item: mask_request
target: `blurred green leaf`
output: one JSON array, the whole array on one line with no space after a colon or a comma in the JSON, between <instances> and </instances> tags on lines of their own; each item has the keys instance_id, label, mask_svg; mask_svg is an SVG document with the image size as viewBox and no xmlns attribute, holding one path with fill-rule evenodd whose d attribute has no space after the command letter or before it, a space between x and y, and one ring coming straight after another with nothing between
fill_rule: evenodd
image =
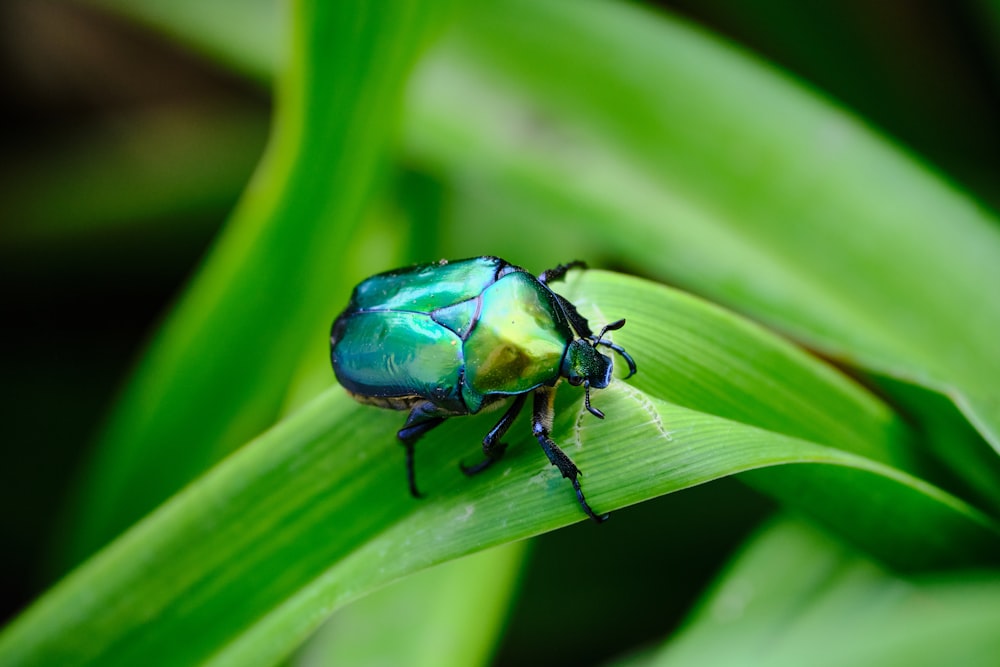
<instances>
[{"instance_id":1,"label":"blurred green leaf","mask_svg":"<svg viewBox=\"0 0 1000 667\"><path fill-rule=\"evenodd\" d=\"M982 50L990 47L989 35L976 29L976 0L947 3L902 3L858 4L832 1L803 3L787 0L756 0L750 4L725 0L669 0L670 8L751 49L847 106L873 126L908 145L963 182L980 186L981 194L996 202L994 180L988 172L1000 150L1000 127L996 126L997 105L987 73L982 70Z\"/></svg>"},{"instance_id":2,"label":"blurred green leaf","mask_svg":"<svg viewBox=\"0 0 1000 667\"><path fill-rule=\"evenodd\" d=\"M783 329L809 345L847 363L931 388L949 395L995 448L1000 448L1000 345L1000 303L984 286L1000 284L1000 227L990 214L911 157L889 145L861 123L743 53L679 21L622 3L508 2L481 5L464 15L449 38L423 62L408 96L406 147L412 154L455 187L458 231L477 225L476 243L508 249L515 240L538 235L542 246L559 249L550 239L585 237L621 261L704 294Z\"/></svg>"},{"instance_id":3,"label":"blurred green leaf","mask_svg":"<svg viewBox=\"0 0 1000 667\"><path fill-rule=\"evenodd\" d=\"M441 19L443 2L404 1L377 8L362 2L300 2L295 5L291 59L279 85L275 120L267 155L216 245L154 341L124 393L101 442L80 504L73 558L79 559L137 520L216 461L274 422L304 349L326 358L326 333L338 304L330 295L346 294L351 277L344 274L341 249L364 217L378 189L390 128L395 125L400 87L431 26Z\"/></svg>"},{"instance_id":4,"label":"blurred green leaf","mask_svg":"<svg viewBox=\"0 0 1000 667\"><path fill-rule=\"evenodd\" d=\"M260 80L281 69L278 117L270 152L219 246L157 340L113 422L88 487L76 556L88 552L273 421L282 408L302 409L214 469L68 578L0 635L0 662L133 664L142 661L267 664L288 654L335 609L394 579L449 558L558 527L581 517L566 486L521 428L506 463L471 483L455 473L458 460L470 460L490 418L457 420L421 443L418 467L432 497L419 504L406 497L394 432L403 417L356 406L335 390L308 402L329 381L325 329L353 280L383 267L378 262L406 254L501 254L518 263L546 265L579 257L669 279L773 324L838 361L948 395L995 448L1000 448L999 305L987 286L1000 283L1000 237L995 217L857 122L741 53L667 17L621 3L508 2L472 7L411 80L400 159L408 168L395 193L413 205L410 239L401 239L394 202L373 208L400 86L435 12L414 2L395 13L342 5L308 7L296 17L290 62L279 66L273 3L167 6L103 1ZM622 277L590 272L565 288L595 323L626 316L630 324L614 336L640 359L640 375L595 395L609 421L589 420L572 391L561 391L555 435L588 474L583 483L594 506L604 511L726 475L736 475L893 567L906 571L997 563L998 539L994 522L943 489L919 442L925 439L961 479L953 487L995 508L1000 484L988 453L926 394L910 401L902 384L888 386L904 410L930 411L917 438L887 406L843 376L745 321L688 297ZM496 628L499 612L479 628L480 651ZM988 626L969 624L970 645L989 636Z\"/></svg>"},{"instance_id":5,"label":"blurred green leaf","mask_svg":"<svg viewBox=\"0 0 1000 667\"><path fill-rule=\"evenodd\" d=\"M512 0L469 9L449 40L433 53L410 88L406 142L407 151L449 178L460 200L454 209L476 216L457 220L458 232L477 225L476 247L506 248L524 232L569 241L570 224L651 273L687 286L778 326L832 357L948 394L995 448L1000 448L1000 397L992 380L1000 371L1000 348L992 343L992 333L1000 329L1000 301L982 300L980 286L1000 282L1000 224L977 204L843 112L804 91L749 56L667 16L613 2L539 4ZM227 25L216 16L158 13L153 20L163 29L223 42ZM231 53L244 69L255 57L245 44ZM983 2L983 13L992 17L995 3ZM547 219L551 232L539 228L538 220Z\"/></svg>"},{"instance_id":6,"label":"blurred green leaf","mask_svg":"<svg viewBox=\"0 0 1000 667\"><path fill-rule=\"evenodd\" d=\"M894 410L907 422L911 424L917 440L914 448L927 456L921 469L931 475L930 479L995 515L1000 517L1000 460L995 451L969 423L949 399L935 392L908 383L877 377L877 391L892 398Z\"/></svg>"},{"instance_id":7,"label":"blurred green leaf","mask_svg":"<svg viewBox=\"0 0 1000 667\"><path fill-rule=\"evenodd\" d=\"M974 573L905 579L891 573L869 559L802 522L788 519L772 523L749 543L679 633L658 652L627 663L646 667L678 665L820 665L890 666L993 665L1000 654L1000 637L995 630L1000 624L1000 577L995 573Z\"/></svg>"},{"instance_id":8,"label":"blurred green leaf","mask_svg":"<svg viewBox=\"0 0 1000 667\"><path fill-rule=\"evenodd\" d=\"M417 472L428 497L418 502L408 496L395 432L403 415L356 404L340 388L333 388L230 457L66 578L0 634L0 663L131 665L151 655L171 663L270 664L300 644L333 610L391 581L443 561L584 519L569 486L540 454L526 427L511 430L512 447L505 461L472 481L457 472L459 461L475 460L476 446L495 414L455 420L426 436L418 451ZM882 461L904 460L905 432L878 401L819 362L763 330L709 304L646 281L593 270L572 277L564 292L595 322L627 312L629 325L614 337L636 357L640 370L633 382L615 382L593 398L609 419L597 421L584 410L579 392L561 391L552 433L586 473L583 484L594 508L606 511L731 474L744 473L753 484L782 498L898 568L917 569L997 562L1000 557L1000 534L993 523L959 500ZM855 417L834 431L820 415L849 409ZM700 407L696 410L666 402L674 390ZM656 328L665 318L675 323L667 336ZM813 441L784 433L815 434ZM757 408L737 414L748 403Z\"/></svg>"},{"instance_id":9,"label":"blurred green leaf","mask_svg":"<svg viewBox=\"0 0 1000 667\"><path fill-rule=\"evenodd\" d=\"M321 667L326 665L436 667L446 664L467 666L489 664L489 658L510 601L517 588L515 579L519 573L526 542L516 542L453 561L414 575L356 602L334 615L292 663L297 667Z\"/></svg>"},{"instance_id":10,"label":"blurred green leaf","mask_svg":"<svg viewBox=\"0 0 1000 667\"><path fill-rule=\"evenodd\" d=\"M134 233L148 235L152 226L170 224L170 230L156 230L163 235L181 236L177 221L198 221L206 209L224 215L234 203L237 193L244 187L260 154L267 129L263 112L227 106L191 108L138 112L93 129L77 142L64 142L52 150L39 150L0 183L0 200L4 201L9 223L0 228L0 241L6 251L15 254L62 246L71 249L116 235Z\"/></svg>"},{"instance_id":11,"label":"blurred green leaf","mask_svg":"<svg viewBox=\"0 0 1000 667\"><path fill-rule=\"evenodd\" d=\"M144 24L235 70L266 85L282 67L285 55L284 42L286 27L285 4L274 0L215 0L211 2L199 2L195 0L177 0L167 3L150 0L87 0L92 4L128 17L134 21Z\"/></svg>"}]
</instances>

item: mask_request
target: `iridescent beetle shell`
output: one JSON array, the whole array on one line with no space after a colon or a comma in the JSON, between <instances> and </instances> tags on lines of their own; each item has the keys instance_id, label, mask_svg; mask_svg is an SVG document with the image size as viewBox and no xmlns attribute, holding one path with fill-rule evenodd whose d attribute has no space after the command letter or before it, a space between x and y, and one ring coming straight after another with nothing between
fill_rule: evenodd
<instances>
[{"instance_id":1,"label":"iridescent beetle shell","mask_svg":"<svg viewBox=\"0 0 1000 667\"><path fill-rule=\"evenodd\" d=\"M413 445L420 436L449 417L477 413L486 405L514 396L514 403L483 441L486 461L465 471L479 472L502 455L505 445L499 441L523 406L527 393L535 393L535 433L552 462L572 481L582 507L592 518L600 519L587 505L575 476L580 472L547 436L551 418L551 388L563 377L586 388L587 407L600 418L604 415L589 405L589 389L606 387L611 378L611 359L599 352L598 345L606 346L621 354L634 374L636 364L622 348L600 337L608 330L622 327L624 319L611 324L596 337L573 306L546 285L582 263L564 264L537 277L501 259L487 256L452 262L425 264L379 274L358 284L346 309L334 322L331 333L331 359L337 379L357 400L387 408L410 410L410 416L398 436L407 449L407 466L411 492L417 495L413 469Z\"/></svg>"}]
</instances>

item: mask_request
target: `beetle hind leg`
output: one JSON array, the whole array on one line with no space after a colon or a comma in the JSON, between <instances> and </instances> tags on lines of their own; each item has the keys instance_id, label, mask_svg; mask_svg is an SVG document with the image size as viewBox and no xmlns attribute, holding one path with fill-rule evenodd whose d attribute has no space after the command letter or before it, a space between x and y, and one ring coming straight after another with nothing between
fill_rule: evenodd
<instances>
[{"instance_id":1,"label":"beetle hind leg","mask_svg":"<svg viewBox=\"0 0 1000 667\"><path fill-rule=\"evenodd\" d=\"M415 444L424 434L443 423L448 415L441 415L441 409L428 401L416 404L411 410L403 428L397 432L397 437L406 449L406 462L407 478L410 492L413 497L418 498L423 497L416 486L415 477L414 454Z\"/></svg>"},{"instance_id":2,"label":"beetle hind leg","mask_svg":"<svg viewBox=\"0 0 1000 667\"><path fill-rule=\"evenodd\" d=\"M501 441L504 436L521 411L527 398L527 394L521 394L516 396L514 401L504 414L483 440L483 453L485 457L481 462L471 466L460 465L463 472L470 476L478 473L484 470L500 459L506 451L507 445Z\"/></svg>"}]
</instances>

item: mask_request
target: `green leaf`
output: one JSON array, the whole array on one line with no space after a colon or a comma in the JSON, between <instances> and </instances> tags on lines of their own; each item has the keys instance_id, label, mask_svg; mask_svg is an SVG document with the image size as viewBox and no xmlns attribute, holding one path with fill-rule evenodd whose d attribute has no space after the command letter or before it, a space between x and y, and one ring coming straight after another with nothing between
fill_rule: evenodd
<instances>
[{"instance_id":1,"label":"green leaf","mask_svg":"<svg viewBox=\"0 0 1000 667\"><path fill-rule=\"evenodd\" d=\"M102 439L79 509L73 558L83 557L138 519L216 461L275 422L303 349L325 358L325 333L353 278L341 258L343 245L365 216L377 191L388 139L395 124L401 85L431 26L441 19L443 3L401 0L388 7L359 2L300 2L295 4L291 60L279 83L275 121L267 154L225 230L150 347L126 389Z\"/></svg>"},{"instance_id":2,"label":"green leaf","mask_svg":"<svg viewBox=\"0 0 1000 667\"><path fill-rule=\"evenodd\" d=\"M503 248L526 232L560 241L547 247L573 248L569 228L583 229L634 264L760 318L849 363L940 391L952 398L995 449L1000 449L1000 398L993 380L1000 372L1000 351L991 334L1000 329L1000 302L982 298L981 286L1000 282L1000 225L994 215L856 120L741 52L666 16L610 2L576 3L511 0L470 9L450 40L424 66L409 95L407 149L420 160L451 177L459 198L458 230L477 225L477 248ZM230 26L217 15L146 11L122 7L212 52L215 43L229 43ZM241 40L226 56L240 67L263 73L250 40ZM994 19L996 2L983 0L983 15ZM260 31L256 42L275 43ZM540 230L538 220L556 224Z\"/></svg>"},{"instance_id":3,"label":"green leaf","mask_svg":"<svg viewBox=\"0 0 1000 667\"><path fill-rule=\"evenodd\" d=\"M580 520L571 492L520 425L505 463L471 482L455 472L458 460L471 461L490 416L455 420L420 444L419 475L432 496L419 504L406 496L394 433L403 417L352 404L337 390L307 404L303 399L330 379L320 340L357 267L372 271L371 241L384 227L354 229L367 210L398 89L422 28L409 29L406 16L336 5L351 16L301 14L279 101L276 140L226 239L158 341L113 428L93 481L79 551L86 552L272 421L284 405L305 405L286 421L234 454L64 581L0 635L0 662L20 664L134 664L152 657L171 663L267 664L289 653L335 609L399 577L443 560ZM998 277L996 220L858 124L746 58L684 26L620 3L517 2L477 7L411 83L405 160L445 179L454 228L418 234L424 254L439 247L548 264L578 256L665 277L771 322L839 360L949 393L996 446L997 306L983 289ZM732 473L803 512L887 564L909 570L997 563L997 528L990 519L935 485L908 428L879 400L815 359L722 310L642 282L592 272L565 287L595 323L626 316L629 326L614 335L640 360L640 375L594 395L609 421L598 423L581 410L578 392L562 389L554 435L584 469L587 497L602 512ZM272 53L264 21L233 21L240 11L164 10L156 20L188 26L189 41L262 74ZM986 498L996 499L996 473L962 452L954 468Z\"/></svg>"},{"instance_id":4,"label":"green leaf","mask_svg":"<svg viewBox=\"0 0 1000 667\"><path fill-rule=\"evenodd\" d=\"M980 287L1000 279L1000 224L967 197L847 115L742 53L666 16L608 2L536 4L513 0L467 10L452 36L427 59L409 90L406 143L408 153L449 179L453 192L454 229L443 236L449 256L497 253L521 262L555 263L573 255L593 258L610 254L642 270L679 283L768 321L842 361L939 391L949 396L994 447L1000 446L1000 403L993 380L1000 368L1000 353L990 337L1000 324L1000 303L982 297ZM226 42L227 25L208 15L160 12L155 20L165 31L189 34L193 41ZM232 50L245 67L255 56L244 48ZM528 234L538 242L527 246L520 241Z\"/></svg>"},{"instance_id":5,"label":"green leaf","mask_svg":"<svg viewBox=\"0 0 1000 667\"><path fill-rule=\"evenodd\" d=\"M216 217L226 214L259 158L267 127L262 112L223 106L219 108L189 108L137 113L117 118L113 128L102 128L76 142L64 142L50 150L38 150L0 185L9 222L0 232L0 241L13 254L37 252L41 248L65 248L52 270L58 270L73 262L81 244L100 247L100 240L131 233L172 241L188 232L187 226L178 228L176 220L193 219L192 226L205 227L206 210Z\"/></svg>"},{"instance_id":6,"label":"green leaf","mask_svg":"<svg viewBox=\"0 0 1000 667\"><path fill-rule=\"evenodd\" d=\"M126 16L139 23L145 24L232 69L263 83L271 82L286 56L283 47L285 15L283 11L286 5L275 0L215 0L211 2L199 2L195 0L177 0L167 3L150 0L88 0L93 4Z\"/></svg>"},{"instance_id":7,"label":"green leaf","mask_svg":"<svg viewBox=\"0 0 1000 667\"><path fill-rule=\"evenodd\" d=\"M995 573L971 573L904 579L801 521L787 520L773 522L750 541L681 629L660 651L629 664L662 667L699 664L724 665L782 665L933 666L946 664L993 665L1000 650L1000 637L995 630L1000 622L1000 577Z\"/></svg>"},{"instance_id":8,"label":"green leaf","mask_svg":"<svg viewBox=\"0 0 1000 667\"><path fill-rule=\"evenodd\" d=\"M487 664L509 604L517 588L515 579L519 573L527 542L517 542L459 559L416 574L358 601L335 614L294 660L295 667L404 665L408 667L441 667L444 663L469 667Z\"/></svg>"},{"instance_id":9,"label":"green leaf","mask_svg":"<svg viewBox=\"0 0 1000 667\"><path fill-rule=\"evenodd\" d=\"M357 404L334 387L225 460L61 582L0 634L0 662L20 665L71 664L131 665L149 656L162 656L163 662L226 665L272 664L302 642L332 611L396 579L439 562L583 520L570 486L540 453L527 428L515 426L505 461L471 481L457 471L459 462L476 460L479 440L496 415L451 420L420 442L416 469L427 498L417 501L408 496L396 434L402 414ZM964 503L888 463L905 461L906 433L881 402L816 360L756 326L694 298L636 278L592 270L571 276L565 292L594 323L625 314L629 324L614 337L636 357L640 373L628 382L617 381L592 399L609 417L599 421L584 410L579 391L561 390L552 434L586 474L582 484L593 506L603 512L727 475L746 473L750 482L806 512L895 566L912 569L998 562L1000 536L995 525ZM851 411L853 418L834 431L817 408ZM672 391L698 404L698 410L667 402ZM668 319L674 323L667 336L658 325Z\"/></svg>"},{"instance_id":10,"label":"green leaf","mask_svg":"<svg viewBox=\"0 0 1000 667\"><path fill-rule=\"evenodd\" d=\"M407 150L454 186L457 229L477 228L476 243L508 251L528 235L548 249L573 248L583 237L621 261L734 306L849 364L947 393L996 449L1000 449L1000 344L1000 302L984 287L1000 284L1000 225L986 210L853 118L745 54L677 20L617 2L509 2L484 4L467 13L446 42L424 61L408 97Z\"/></svg>"}]
</instances>

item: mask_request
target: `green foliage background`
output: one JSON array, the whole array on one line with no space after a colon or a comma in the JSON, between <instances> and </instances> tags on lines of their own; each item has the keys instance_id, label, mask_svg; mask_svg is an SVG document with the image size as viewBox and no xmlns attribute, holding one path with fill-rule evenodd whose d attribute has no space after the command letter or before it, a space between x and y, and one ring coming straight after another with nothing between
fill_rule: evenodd
<instances>
[{"instance_id":1,"label":"green foliage background","mask_svg":"<svg viewBox=\"0 0 1000 667\"><path fill-rule=\"evenodd\" d=\"M144 116L130 140L148 142L156 159L139 163L119 135L40 155L4 180L10 218L2 239L13 277L73 277L75 250L133 233L123 272L192 231L171 220L207 218L241 194L200 264L165 313L120 392L69 497L65 523L47 557L60 577L0 632L0 664L634 664L989 664L1000 652L1000 521L1000 228L997 221L996 37L1000 8L989 2L956 5L945 16L976 31L974 45L948 43L927 5L901 9L911 29L871 38L858 25L897 26L894 12L836 2L808 13L793 2L706 3L699 16L786 64L786 70L666 10L627 3L511 0L474 6L449 1L174 3L100 1L72 12L106 12L149 29L258 86L273 83L273 112L260 161L261 118L251 105L226 105L200 118ZM600 528L584 523L570 491L519 422L503 465L471 481L456 472L460 461L473 460L490 416L454 420L420 442L418 465L426 500L408 498L395 434L403 415L356 405L334 383L327 361L327 329L358 279L407 262L494 253L536 271L577 257L608 269L571 272L562 291L594 322L629 320L613 338L634 354L641 373L594 395L608 420L589 419L578 392L561 391L553 434L582 468L589 501L614 519ZM54 483L41 475L7 485L16 500ZM58 378L43 358L31 377L43 399ZM15 446L30 431L12 416ZM821 46L849 43L832 58ZM901 148L912 143L937 165Z\"/></svg>"}]
</instances>

